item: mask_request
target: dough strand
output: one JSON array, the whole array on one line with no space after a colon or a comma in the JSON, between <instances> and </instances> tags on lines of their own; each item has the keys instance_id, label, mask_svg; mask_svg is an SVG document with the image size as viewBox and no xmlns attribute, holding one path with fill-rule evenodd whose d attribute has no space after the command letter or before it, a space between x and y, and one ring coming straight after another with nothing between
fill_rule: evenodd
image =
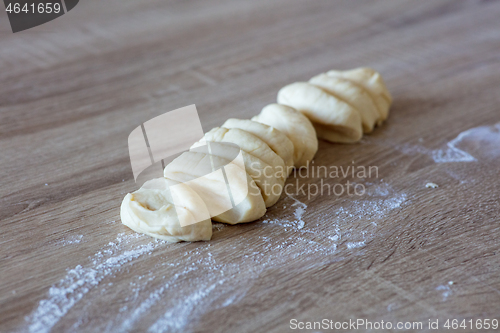
<instances>
[{"instance_id":1,"label":"dough strand","mask_svg":"<svg viewBox=\"0 0 500 333\"><path fill-rule=\"evenodd\" d=\"M387 119L392 98L380 74L371 68L358 68L345 71L331 70L313 77L307 82L296 82L283 87L277 94L277 103L269 104L250 120L230 118L221 126L211 130L198 142L194 143L190 150L180 155L164 168L164 178L154 179L147 182L137 191L127 194L123 200L120 212L122 223L134 230L169 242L210 240L212 233L211 220L232 224L255 221L264 215L267 208L275 204L281 196L286 179L294 168L307 167L318 151L318 138L335 143L355 143Z\"/></svg>"}]
</instances>

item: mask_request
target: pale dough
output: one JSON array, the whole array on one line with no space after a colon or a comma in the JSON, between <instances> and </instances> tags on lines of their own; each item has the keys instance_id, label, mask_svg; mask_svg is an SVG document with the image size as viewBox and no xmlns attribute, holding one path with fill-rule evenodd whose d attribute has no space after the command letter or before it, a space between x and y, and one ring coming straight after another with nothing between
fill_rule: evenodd
<instances>
[{"instance_id":1,"label":"pale dough","mask_svg":"<svg viewBox=\"0 0 500 333\"><path fill-rule=\"evenodd\" d=\"M279 156L263 141L254 135L241 129L235 128L229 129L221 127L217 127L206 133L200 144L204 144L207 142L215 142L219 143L224 142L236 144L242 151L247 173L252 177L261 190L262 195L267 207L276 203L280 196L287 174L283 159ZM224 157L225 150L219 148L214 154Z\"/></svg>"},{"instance_id":2,"label":"pale dough","mask_svg":"<svg viewBox=\"0 0 500 333\"><path fill-rule=\"evenodd\" d=\"M283 177L275 177L272 175L276 172L281 174L283 170L275 170L275 168L254 155L242 150L242 154L244 163L245 170L253 180L260 190L260 194L261 194L267 208L275 204L279 199L284 183ZM228 159L229 154L227 149L218 149L212 151L212 155ZM224 142L215 142L220 145L224 145ZM213 145L214 142L207 143Z\"/></svg>"},{"instance_id":3,"label":"pale dough","mask_svg":"<svg viewBox=\"0 0 500 333\"><path fill-rule=\"evenodd\" d=\"M146 234L150 236L172 242L187 241L210 240L212 233L212 225L209 217L204 219L197 223L181 227L179 223L179 218L195 220L200 220L200 216L208 216L208 211L204 203L194 190L184 187L182 189L183 206L174 206L169 187L178 184L178 182L161 178L151 180L145 183L143 187L135 192L127 194L122 202L120 212L122 223L126 225L137 232Z\"/></svg>"},{"instance_id":4,"label":"pale dough","mask_svg":"<svg viewBox=\"0 0 500 333\"><path fill-rule=\"evenodd\" d=\"M294 146L291 140L283 133L274 127L251 120L230 118L221 126L225 128L238 128L254 135L266 143L276 154L282 158L284 162L289 174L293 168L294 162L293 160Z\"/></svg>"},{"instance_id":5,"label":"pale dough","mask_svg":"<svg viewBox=\"0 0 500 333\"><path fill-rule=\"evenodd\" d=\"M371 132L379 120L379 113L376 105L371 97L365 89L344 78L328 76L327 74L320 74L310 79L309 83L319 87L331 94L341 99L355 108L359 113L361 117L363 132L367 133Z\"/></svg>"},{"instance_id":6,"label":"pale dough","mask_svg":"<svg viewBox=\"0 0 500 333\"><path fill-rule=\"evenodd\" d=\"M228 142L236 144L244 151L262 160L273 167L276 171L273 175L285 181L287 175L282 171L285 171L285 167L283 159L279 156L263 141L254 135L238 128L229 129L221 127L217 127L206 133L204 138L206 141L221 142Z\"/></svg>"},{"instance_id":7,"label":"pale dough","mask_svg":"<svg viewBox=\"0 0 500 333\"><path fill-rule=\"evenodd\" d=\"M345 78L357 84L365 89L371 96L378 108L380 118L379 123L387 119L389 113L389 109L392 102L392 98L381 75L371 68L357 68L352 70L342 71L331 70L327 72L327 75L333 77L340 77Z\"/></svg>"},{"instance_id":8,"label":"pale dough","mask_svg":"<svg viewBox=\"0 0 500 333\"><path fill-rule=\"evenodd\" d=\"M211 156L201 153L189 151L182 154L166 166L164 172L164 177L180 182L191 182L190 186L203 200L210 211L213 220L233 224L248 222L253 221L263 216L266 211L266 207L260 191L251 178L245 173L246 179L240 179L243 177L229 179L229 183L232 186L231 191L234 197L238 192L249 193L243 196L244 200L233 208L227 209L231 207L231 202L227 200L228 187L223 178L218 178L212 173L207 173L206 166L211 165L211 159L217 165L225 165L231 161L215 156Z\"/></svg>"},{"instance_id":9,"label":"pale dough","mask_svg":"<svg viewBox=\"0 0 500 333\"><path fill-rule=\"evenodd\" d=\"M359 141L363 133L361 121L361 117L358 111L342 100L328 93L324 90L307 82L296 82L282 88L278 93L277 99L278 103L290 106L301 112L311 120L316 130L318 137L332 142L351 143Z\"/></svg>"},{"instance_id":10,"label":"pale dough","mask_svg":"<svg viewBox=\"0 0 500 333\"><path fill-rule=\"evenodd\" d=\"M358 68L346 71L332 70L314 77L307 82L296 82L282 88L277 95L278 103L268 105L256 116L249 120L229 119L222 126L211 130L187 152L183 153L164 168L164 177L147 182L137 191L126 195L121 206L121 218L123 223L136 231L171 242L209 240L212 234L211 220L232 224L248 222L261 218L268 208L279 200L286 180L293 166L297 168L308 166L318 149L318 137L332 142L351 143L359 141L364 133L368 133L387 118L392 98L380 74L370 68Z\"/></svg>"},{"instance_id":11,"label":"pale dough","mask_svg":"<svg viewBox=\"0 0 500 333\"><path fill-rule=\"evenodd\" d=\"M264 107L260 113L252 118L253 121L259 122L273 127L279 130L289 138L293 144L294 148L293 156L294 166L298 168L304 167L312 160L318 149L318 141L315 129L309 119L300 112L291 107L284 105L274 103Z\"/></svg>"}]
</instances>

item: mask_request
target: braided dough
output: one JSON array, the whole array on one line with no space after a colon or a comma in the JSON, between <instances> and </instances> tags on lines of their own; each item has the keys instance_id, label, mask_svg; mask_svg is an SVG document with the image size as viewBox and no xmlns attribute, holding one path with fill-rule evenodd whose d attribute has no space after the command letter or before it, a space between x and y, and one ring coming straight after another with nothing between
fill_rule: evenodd
<instances>
[{"instance_id":1,"label":"braided dough","mask_svg":"<svg viewBox=\"0 0 500 333\"><path fill-rule=\"evenodd\" d=\"M294 146L293 157L293 161L295 168L300 168L306 166L308 162L312 160L318 149L318 142L315 130L308 118L296 110L288 106L274 103L264 107L259 115L253 117L251 120L271 126L285 134L290 140Z\"/></svg>"},{"instance_id":2,"label":"braided dough","mask_svg":"<svg viewBox=\"0 0 500 333\"><path fill-rule=\"evenodd\" d=\"M278 103L268 105L262 109L261 113L249 120L230 118L221 126L211 130L187 152L182 154L164 168L164 177L146 182L141 189L126 195L121 206L121 218L123 223L136 231L171 242L209 240L212 234L211 220L232 224L242 223L257 220L265 214L267 208L279 201L286 179L293 168L307 167L318 150L318 137L331 142L352 143L359 141L364 133L368 133L387 119L392 98L380 74L370 68L358 68L346 71L329 71L313 77L307 82L296 82L282 88L277 95Z\"/></svg>"},{"instance_id":3,"label":"braided dough","mask_svg":"<svg viewBox=\"0 0 500 333\"><path fill-rule=\"evenodd\" d=\"M359 68L346 71L341 71L331 70L326 73L328 76L335 77L342 77L358 85L366 90L366 91L371 97L376 105L379 112L379 119L378 124L380 124L387 119L392 99L390 92L389 92L381 75L371 68Z\"/></svg>"},{"instance_id":4,"label":"braided dough","mask_svg":"<svg viewBox=\"0 0 500 333\"><path fill-rule=\"evenodd\" d=\"M223 176L215 172L210 172L206 169L214 163L216 169L222 166L230 163L230 160L215 156L197 152L190 151L182 154L165 167L164 174L165 178L188 184L203 200L213 220L226 223L233 224L253 221L261 217L265 214L266 208L263 198L255 184L245 171L241 169L235 172L236 176L231 178L231 191L234 201L238 202L243 199L237 206L233 208L231 202L228 189Z\"/></svg>"},{"instance_id":5,"label":"braided dough","mask_svg":"<svg viewBox=\"0 0 500 333\"><path fill-rule=\"evenodd\" d=\"M142 188L131 194L127 194L122 202L120 215L122 222L134 231L171 242L186 241L211 240L212 232L212 227L208 210L204 202L195 191L188 186L180 186L178 195L182 198L182 206L175 206L170 190L170 186L178 185L179 183L169 179L160 178L146 182ZM201 222L181 227L179 219L196 220Z\"/></svg>"},{"instance_id":6,"label":"braided dough","mask_svg":"<svg viewBox=\"0 0 500 333\"><path fill-rule=\"evenodd\" d=\"M346 79L339 77L333 77L326 74L320 74L310 79L309 83L318 87L324 90L328 93L336 97L349 104L358 111L361 118L361 122L364 134L372 131L379 118L379 113L375 103L366 90L352 82Z\"/></svg>"},{"instance_id":7,"label":"braided dough","mask_svg":"<svg viewBox=\"0 0 500 333\"><path fill-rule=\"evenodd\" d=\"M279 130L265 124L250 120L230 118L221 126L224 128L237 128L245 131L255 136L263 141L279 156L283 159L287 172L287 177L293 169L294 163L293 158L294 146L291 140L283 133Z\"/></svg>"},{"instance_id":8,"label":"braided dough","mask_svg":"<svg viewBox=\"0 0 500 333\"><path fill-rule=\"evenodd\" d=\"M317 133L318 137L333 142L352 143L360 140L362 136L361 116L355 108L337 97L316 86L306 82L296 82L284 87L279 91L277 99L278 103L290 106L300 111L312 121Z\"/></svg>"}]
</instances>

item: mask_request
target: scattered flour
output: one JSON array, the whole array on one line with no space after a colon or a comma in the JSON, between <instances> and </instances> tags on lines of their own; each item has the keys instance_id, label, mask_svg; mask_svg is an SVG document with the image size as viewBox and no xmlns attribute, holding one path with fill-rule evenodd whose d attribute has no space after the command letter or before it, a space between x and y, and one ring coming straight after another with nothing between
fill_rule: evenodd
<instances>
[{"instance_id":1,"label":"scattered flour","mask_svg":"<svg viewBox=\"0 0 500 333\"><path fill-rule=\"evenodd\" d=\"M473 128L461 133L456 139L452 141L452 145L458 149L467 153L474 157L475 159L484 161L500 159L500 122L492 126L484 126Z\"/></svg>"},{"instance_id":2,"label":"scattered flour","mask_svg":"<svg viewBox=\"0 0 500 333\"><path fill-rule=\"evenodd\" d=\"M363 247L366 245L364 241L359 241L361 242L350 242L346 243L347 248L350 249L358 248Z\"/></svg>"},{"instance_id":3,"label":"scattered flour","mask_svg":"<svg viewBox=\"0 0 500 333\"><path fill-rule=\"evenodd\" d=\"M65 245L69 245L81 243L83 239L83 235L76 235L78 236L73 236L66 238L65 238L58 242L58 244L65 246Z\"/></svg>"},{"instance_id":4,"label":"scattered flour","mask_svg":"<svg viewBox=\"0 0 500 333\"><path fill-rule=\"evenodd\" d=\"M216 286L224 283L224 278L206 288L196 290L186 298L184 298L178 302L176 306L170 309L166 312L154 324L149 327L148 332L156 333L160 333L174 331L181 331L187 324L187 320L189 319L189 315L200 302L204 298L208 296L216 287ZM183 314L185 316L179 316L179 314Z\"/></svg>"},{"instance_id":5,"label":"scattered flour","mask_svg":"<svg viewBox=\"0 0 500 333\"><path fill-rule=\"evenodd\" d=\"M432 153L432 157L436 163L459 162L471 162L478 161L473 156L466 152L456 147L463 139L467 137L470 132L475 129L472 129L461 133L456 138L451 141L447 143L447 147L445 149L433 150Z\"/></svg>"},{"instance_id":6,"label":"scattered flour","mask_svg":"<svg viewBox=\"0 0 500 333\"><path fill-rule=\"evenodd\" d=\"M384 197L395 193L394 189L388 184L383 182L381 183L376 184L368 182L364 183L364 184L366 188L365 195L377 197Z\"/></svg>"},{"instance_id":7,"label":"scattered flour","mask_svg":"<svg viewBox=\"0 0 500 333\"><path fill-rule=\"evenodd\" d=\"M288 195L288 198L294 201L289 207L294 207L299 206L294 210L293 215L295 219L291 221L288 219L267 219L261 222L263 223L274 224L278 224L282 226L292 228L296 230L300 230L304 228L305 224L303 220L303 215L306 213L307 205L300 201L296 199L291 195ZM283 207L286 209L286 205Z\"/></svg>"},{"instance_id":8,"label":"scattered flour","mask_svg":"<svg viewBox=\"0 0 500 333\"><path fill-rule=\"evenodd\" d=\"M296 199L293 196L289 195L288 196L295 201L291 206L293 207L295 206L299 206L295 209L294 214L294 216L297 222L297 229L303 229L305 225L305 223L302 218L305 213L307 206L307 205Z\"/></svg>"},{"instance_id":9,"label":"scattered flour","mask_svg":"<svg viewBox=\"0 0 500 333\"><path fill-rule=\"evenodd\" d=\"M387 184L378 184L369 187L370 195L360 200L344 199L350 202L344 205L342 200L318 214L320 223L314 225L306 223L307 205L291 196L285 198L282 208L275 207L268 215L261 228L253 229L256 234L251 242L245 234L235 236L222 247L215 247L207 242L188 244L184 250L174 256L163 255L158 247L167 246L165 242L157 241L146 242L150 239L135 233L129 236L121 235L93 255L87 264L77 265L68 271L61 281L50 288L47 296L30 315L26 317L28 332L49 332L63 317L74 332L83 327L90 329L96 324L85 322L85 316L90 313L98 312L103 297L112 297L105 302L113 306L107 307L108 319L101 331L108 332L136 332L138 327L145 328L150 332L188 332L208 311L233 306L242 301L269 268L296 272L326 265L344 258L337 253L340 242L345 242L347 250L354 250L362 247L375 236L377 225L375 221L403 205L407 195L397 193ZM143 259L149 261L151 270L134 272L133 263L137 258L151 254L154 250L156 256ZM269 228L282 227L281 237L269 237ZM132 276L124 287L121 277L121 272L130 272ZM214 223L213 232L219 232L227 228L224 224ZM79 302L82 313L68 313ZM115 288L128 292L117 294L103 292ZM227 253L232 253L234 260L228 262ZM325 223L327 223L329 232L325 234ZM357 222L357 229L351 226ZM290 265L293 261L301 264Z\"/></svg>"},{"instance_id":10,"label":"scattered flour","mask_svg":"<svg viewBox=\"0 0 500 333\"><path fill-rule=\"evenodd\" d=\"M373 218L377 219L382 217L392 210L399 208L405 203L407 199L407 195L403 193L403 194L398 195L385 199L360 200L354 204L350 205L350 209L347 209L342 206L338 207L335 213L339 218L348 218L362 220L370 220Z\"/></svg>"},{"instance_id":11,"label":"scattered flour","mask_svg":"<svg viewBox=\"0 0 500 333\"><path fill-rule=\"evenodd\" d=\"M134 323L141 318L143 314L144 314L159 301L160 301L164 294L180 276L183 276L196 269L195 267L191 267L180 274L175 274L171 280L167 283L159 288L150 293L150 294L146 300L142 301L138 307L134 309L134 311L122 322L120 332L128 332L131 328Z\"/></svg>"},{"instance_id":12,"label":"scattered flour","mask_svg":"<svg viewBox=\"0 0 500 333\"><path fill-rule=\"evenodd\" d=\"M407 155L411 155L420 154L429 156L437 163L466 162L475 162L479 160L496 160L500 158L500 122L492 126L483 126L472 128L460 133L456 138L447 143L445 147L433 150L419 145L406 144L393 146L398 150ZM393 142L387 142L392 146Z\"/></svg>"},{"instance_id":13,"label":"scattered flour","mask_svg":"<svg viewBox=\"0 0 500 333\"><path fill-rule=\"evenodd\" d=\"M127 240L126 236L120 235L117 239L115 243L111 243L100 251L95 254L91 260L91 264L86 267L79 265L69 270L64 278L62 278L58 284L53 286L49 289L48 298L41 300L37 308L26 320L29 324L28 328L29 332L49 332L56 323L79 301L93 288L99 284L104 278L119 270L122 265L142 255L151 253L155 247L159 242L152 242L146 245L141 245L135 248L129 250L121 251L123 242Z\"/></svg>"},{"instance_id":14,"label":"scattered flour","mask_svg":"<svg viewBox=\"0 0 500 333\"><path fill-rule=\"evenodd\" d=\"M445 285L441 285L437 287L436 288L437 291L441 291L442 293L442 301L446 301L447 299L452 293L451 287L450 287L453 283L453 282Z\"/></svg>"}]
</instances>

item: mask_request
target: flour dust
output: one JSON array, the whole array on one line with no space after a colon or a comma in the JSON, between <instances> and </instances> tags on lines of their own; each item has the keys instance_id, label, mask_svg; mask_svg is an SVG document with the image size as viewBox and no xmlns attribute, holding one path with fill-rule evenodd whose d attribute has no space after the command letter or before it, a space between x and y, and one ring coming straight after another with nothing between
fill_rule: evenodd
<instances>
[{"instance_id":1,"label":"flour dust","mask_svg":"<svg viewBox=\"0 0 500 333\"><path fill-rule=\"evenodd\" d=\"M319 212L309 211L307 204L292 196L285 197L251 230L252 238L244 233L226 239L219 239L219 247L209 242L174 244L154 240L138 234L120 234L115 240L104 246L85 262L70 267L59 282L50 287L46 295L26 318L26 325L22 330L29 332L49 332L63 324L72 331L100 327L105 332L135 332L140 328L149 332L189 332L191 327L212 310L235 306L244 301L266 272L280 270L285 274L295 274L336 261L343 260L343 252L363 251L369 241L376 237L377 223L393 210L398 209L406 203L406 195L396 192L390 185L383 183L367 183L367 196L359 200L346 199L350 203L339 201ZM232 227L219 223L213 223L214 235ZM103 304L107 305L105 319L98 319ZM67 239L72 246L80 246L78 235L75 239ZM137 269L134 265L139 259L148 270ZM107 320L105 324L94 320ZM172 248L176 255L170 255ZM121 277L127 273L127 280Z\"/></svg>"}]
</instances>

